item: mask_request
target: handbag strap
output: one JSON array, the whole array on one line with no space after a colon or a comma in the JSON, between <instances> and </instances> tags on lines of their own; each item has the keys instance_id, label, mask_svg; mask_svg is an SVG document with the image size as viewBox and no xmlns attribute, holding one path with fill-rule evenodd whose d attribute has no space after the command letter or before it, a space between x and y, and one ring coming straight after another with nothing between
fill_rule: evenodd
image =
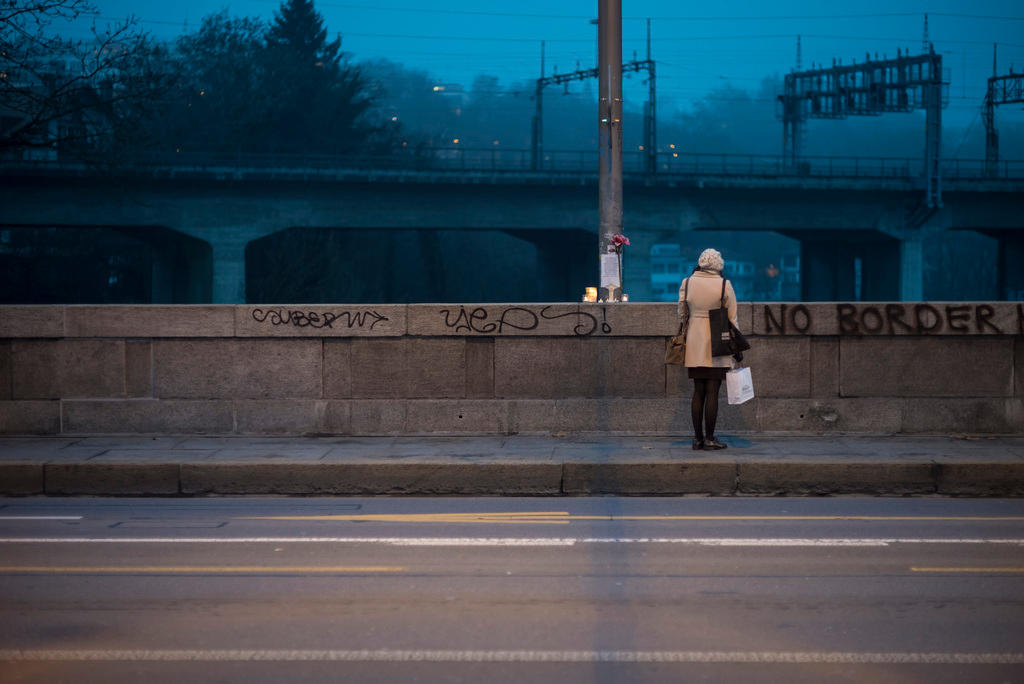
<instances>
[{"instance_id":1,"label":"handbag strap","mask_svg":"<svg viewBox=\"0 0 1024 684\"><path fill-rule=\"evenodd\" d=\"M722 307L724 308L725 306L724 298L727 281L723 275L722 280L722 287L720 297Z\"/></svg>"}]
</instances>

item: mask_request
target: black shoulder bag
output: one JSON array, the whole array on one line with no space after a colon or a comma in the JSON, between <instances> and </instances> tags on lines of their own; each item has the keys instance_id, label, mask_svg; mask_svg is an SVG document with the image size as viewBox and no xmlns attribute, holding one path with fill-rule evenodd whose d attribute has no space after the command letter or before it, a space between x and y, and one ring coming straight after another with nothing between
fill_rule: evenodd
<instances>
[{"instance_id":1,"label":"black shoulder bag","mask_svg":"<svg viewBox=\"0 0 1024 684\"><path fill-rule=\"evenodd\" d=\"M725 356L734 355L750 349L749 343L736 327L730 322L728 311L724 301L725 289L727 281L723 278L722 290L720 297L721 308L709 310L709 319L711 338L711 356Z\"/></svg>"}]
</instances>

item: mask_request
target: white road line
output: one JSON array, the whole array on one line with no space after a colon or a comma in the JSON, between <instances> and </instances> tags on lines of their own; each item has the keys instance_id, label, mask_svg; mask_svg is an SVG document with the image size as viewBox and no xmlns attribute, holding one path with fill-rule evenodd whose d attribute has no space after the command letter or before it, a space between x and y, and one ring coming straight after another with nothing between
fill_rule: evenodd
<instances>
[{"instance_id":1,"label":"white road line","mask_svg":"<svg viewBox=\"0 0 1024 684\"><path fill-rule=\"evenodd\" d=\"M226 661L335 661L358 662L411 662L534 663L538 662L587 663L714 663L807 664L814 663L837 664L923 664L930 665L953 664L1024 664L1024 653L862 652L684 651L486 650L258 650L251 649L209 650L40 650L0 649L0 661L180 661L203 662Z\"/></svg>"},{"instance_id":2,"label":"white road line","mask_svg":"<svg viewBox=\"0 0 1024 684\"><path fill-rule=\"evenodd\" d=\"M0 544L25 543L147 543L151 544L194 543L319 543L378 544L400 546L458 546L561 547L581 544L673 544L715 546L772 547L878 547L900 544L977 544L1024 545L1024 538L770 538L544 538L490 537L210 537L0 537Z\"/></svg>"},{"instance_id":3,"label":"white road line","mask_svg":"<svg viewBox=\"0 0 1024 684\"><path fill-rule=\"evenodd\" d=\"M84 516L37 516L26 515L22 516L0 516L0 520L81 520Z\"/></svg>"}]
</instances>

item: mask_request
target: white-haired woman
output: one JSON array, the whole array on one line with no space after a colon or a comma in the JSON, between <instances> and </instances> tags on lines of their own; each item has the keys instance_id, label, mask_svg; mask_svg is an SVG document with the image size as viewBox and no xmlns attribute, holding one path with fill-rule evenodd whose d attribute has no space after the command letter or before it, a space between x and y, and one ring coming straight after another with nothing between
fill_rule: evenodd
<instances>
[{"instance_id":1,"label":"white-haired woman","mask_svg":"<svg viewBox=\"0 0 1024 684\"><path fill-rule=\"evenodd\" d=\"M729 356L712 356L709 311L725 305L732 324L737 323L737 303L732 284L723 279L724 259L718 250L706 249L700 255L697 266L690 275L682 281L679 291L679 315L683 316L688 308L690 316L686 340L685 366L695 386L691 405L691 415L695 433L693 450L714 450L727 447L714 436L718 413L718 397L721 385L732 362ZM739 354L737 360L743 359Z\"/></svg>"}]
</instances>

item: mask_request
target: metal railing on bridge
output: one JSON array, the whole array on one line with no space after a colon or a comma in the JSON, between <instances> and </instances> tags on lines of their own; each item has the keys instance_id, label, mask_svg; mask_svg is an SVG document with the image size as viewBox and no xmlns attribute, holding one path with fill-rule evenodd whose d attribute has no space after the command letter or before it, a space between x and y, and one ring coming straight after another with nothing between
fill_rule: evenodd
<instances>
[{"instance_id":1,"label":"metal railing on bridge","mask_svg":"<svg viewBox=\"0 0 1024 684\"><path fill-rule=\"evenodd\" d=\"M401 148L388 154L327 154L247 153L212 151L152 152L137 154L117 167L132 170L174 169L210 171L221 170L242 170L326 173L350 170L464 173L597 176L597 150L546 151L540 172L531 170L531 150L487 148L460 148ZM657 176L700 177L714 176L782 178L787 177L893 179L914 179L923 176L924 162L919 158L804 156L795 164L787 164L781 155L710 154L663 151L657 154ZM999 160L997 168L987 167L984 159L949 159L942 162L942 177L948 179L1024 179L1024 160ZM87 168L81 161L56 158L15 158L0 156L0 167L44 169ZM628 151L623 154L624 173L634 177L647 176L644 151Z\"/></svg>"}]
</instances>

